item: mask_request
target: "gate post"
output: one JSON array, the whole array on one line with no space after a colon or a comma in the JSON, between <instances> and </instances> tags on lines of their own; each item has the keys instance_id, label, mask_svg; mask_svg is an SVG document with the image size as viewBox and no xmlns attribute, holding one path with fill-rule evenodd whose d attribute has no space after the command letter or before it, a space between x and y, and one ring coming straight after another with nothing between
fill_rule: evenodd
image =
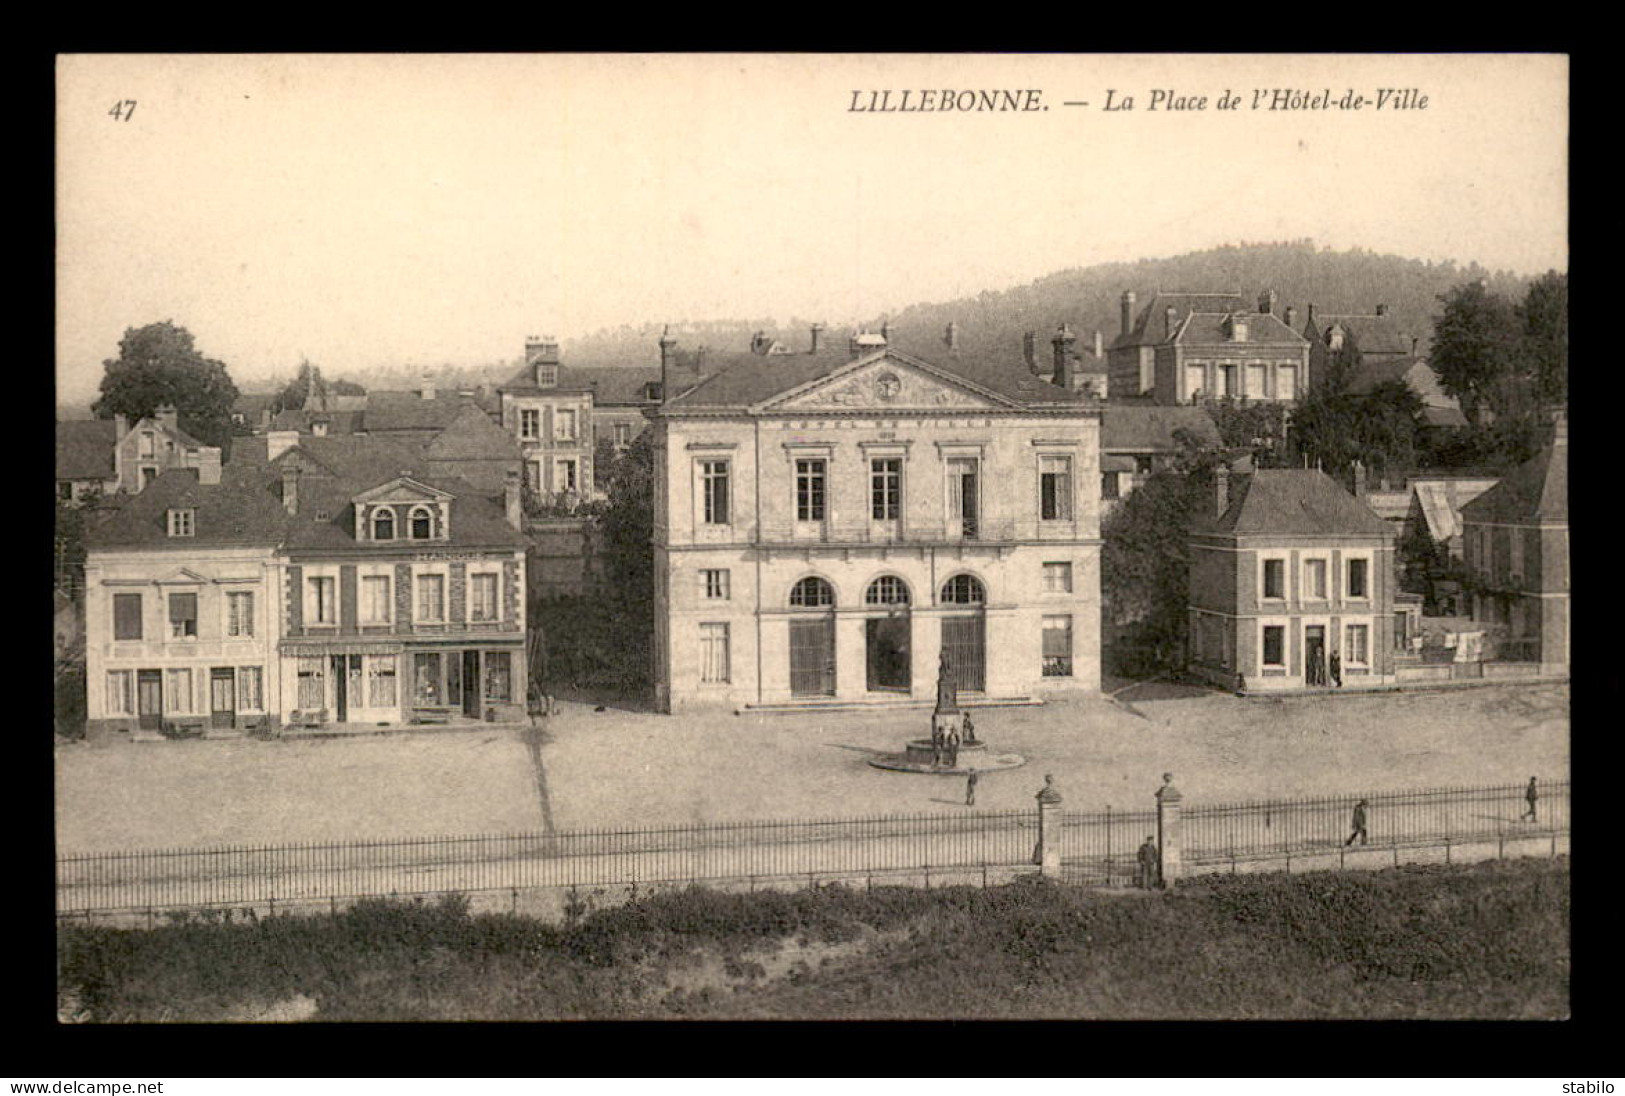
<instances>
[{"instance_id":1,"label":"gate post","mask_svg":"<svg viewBox=\"0 0 1625 1096\"><path fill-rule=\"evenodd\" d=\"M1156 791L1159 862L1159 883L1164 888L1172 887L1181 875L1179 824L1182 795L1172 783L1172 773L1163 773L1163 786Z\"/></svg>"},{"instance_id":2,"label":"gate post","mask_svg":"<svg viewBox=\"0 0 1625 1096\"><path fill-rule=\"evenodd\" d=\"M1054 775L1046 774L1044 787L1037 793L1039 828L1038 840L1034 855L1034 861L1040 868L1041 876L1047 878L1059 878L1061 871L1061 860L1060 807L1063 797L1054 784Z\"/></svg>"}]
</instances>

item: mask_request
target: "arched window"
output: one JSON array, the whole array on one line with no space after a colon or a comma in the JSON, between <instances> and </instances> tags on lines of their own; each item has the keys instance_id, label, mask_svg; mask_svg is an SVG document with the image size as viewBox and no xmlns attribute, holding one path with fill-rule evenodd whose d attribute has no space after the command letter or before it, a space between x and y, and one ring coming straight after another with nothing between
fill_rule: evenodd
<instances>
[{"instance_id":1,"label":"arched window","mask_svg":"<svg viewBox=\"0 0 1625 1096\"><path fill-rule=\"evenodd\" d=\"M887 575L879 578L870 584L865 593L865 605L908 605L910 601L909 589L903 580L895 576Z\"/></svg>"},{"instance_id":2,"label":"arched window","mask_svg":"<svg viewBox=\"0 0 1625 1096\"><path fill-rule=\"evenodd\" d=\"M832 607L835 602L833 590L829 582L817 577L807 577L797 582L790 592L790 605L797 607Z\"/></svg>"},{"instance_id":3,"label":"arched window","mask_svg":"<svg viewBox=\"0 0 1625 1096\"><path fill-rule=\"evenodd\" d=\"M418 506L413 508L410 514L410 539L423 540L431 539L433 535L433 518L431 509L426 506Z\"/></svg>"},{"instance_id":4,"label":"arched window","mask_svg":"<svg viewBox=\"0 0 1625 1096\"><path fill-rule=\"evenodd\" d=\"M945 604L984 604L986 600L985 589L980 580L969 574L960 574L949 579L941 589L941 602Z\"/></svg>"},{"instance_id":5,"label":"arched window","mask_svg":"<svg viewBox=\"0 0 1625 1096\"><path fill-rule=\"evenodd\" d=\"M373 515L373 540L378 541L386 541L395 539L395 515L393 509L389 507L381 507L374 510Z\"/></svg>"}]
</instances>

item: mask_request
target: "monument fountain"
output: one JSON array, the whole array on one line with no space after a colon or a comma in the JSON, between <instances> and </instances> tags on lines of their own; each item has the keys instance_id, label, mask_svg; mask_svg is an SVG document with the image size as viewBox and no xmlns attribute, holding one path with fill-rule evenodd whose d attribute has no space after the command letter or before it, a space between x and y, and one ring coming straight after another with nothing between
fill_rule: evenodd
<instances>
[{"instance_id":1,"label":"monument fountain","mask_svg":"<svg viewBox=\"0 0 1625 1096\"><path fill-rule=\"evenodd\" d=\"M870 765L888 770L945 775L965 775L973 770L980 773L1016 768L1025 763L1025 758L1018 754L994 754L985 740L977 737L974 723L969 712L960 708L957 699L957 688L944 651L940 658L935 706L931 718L931 737L908 740L903 753L880 755L869 760Z\"/></svg>"}]
</instances>

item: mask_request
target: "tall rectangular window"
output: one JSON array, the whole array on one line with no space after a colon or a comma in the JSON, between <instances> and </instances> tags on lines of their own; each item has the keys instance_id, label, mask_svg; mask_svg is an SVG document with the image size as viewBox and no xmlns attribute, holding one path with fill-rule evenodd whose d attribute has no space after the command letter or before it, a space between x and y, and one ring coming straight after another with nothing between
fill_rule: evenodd
<instances>
[{"instance_id":1,"label":"tall rectangular window","mask_svg":"<svg viewBox=\"0 0 1625 1096\"><path fill-rule=\"evenodd\" d=\"M701 572L704 599L710 600L728 600L730 596L730 571L726 569L706 569Z\"/></svg>"},{"instance_id":2,"label":"tall rectangular window","mask_svg":"<svg viewBox=\"0 0 1625 1096\"><path fill-rule=\"evenodd\" d=\"M1369 661L1369 626L1364 624L1351 624L1346 627L1345 660L1350 665L1365 666Z\"/></svg>"},{"instance_id":3,"label":"tall rectangular window","mask_svg":"<svg viewBox=\"0 0 1625 1096\"><path fill-rule=\"evenodd\" d=\"M1362 558L1352 558L1347 561L1347 597L1351 599L1364 599L1369 597L1368 582L1369 561Z\"/></svg>"},{"instance_id":4,"label":"tall rectangular window","mask_svg":"<svg viewBox=\"0 0 1625 1096\"><path fill-rule=\"evenodd\" d=\"M1285 668L1285 627L1281 625L1265 625L1262 630L1262 662L1265 667L1274 668Z\"/></svg>"},{"instance_id":5,"label":"tall rectangular window","mask_svg":"<svg viewBox=\"0 0 1625 1096\"><path fill-rule=\"evenodd\" d=\"M238 667L237 676L237 706L239 711L263 711L263 679L262 668L258 666Z\"/></svg>"},{"instance_id":6,"label":"tall rectangular window","mask_svg":"<svg viewBox=\"0 0 1625 1096\"><path fill-rule=\"evenodd\" d=\"M493 573L477 573L470 576L470 620L488 622L498 620L498 576Z\"/></svg>"},{"instance_id":7,"label":"tall rectangular window","mask_svg":"<svg viewBox=\"0 0 1625 1096\"><path fill-rule=\"evenodd\" d=\"M578 437L577 418L577 412L572 409L562 409L555 410L555 437L559 440L574 440Z\"/></svg>"},{"instance_id":8,"label":"tall rectangular window","mask_svg":"<svg viewBox=\"0 0 1625 1096\"><path fill-rule=\"evenodd\" d=\"M254 627L253 592L228 592L226 597L227 605L227 635L234 637L254 636Z\"/></svg>"},{"instance_id":9,"label":"tall rectangular window","mask_svg":"<svg viewBox=\"0 0 1625 1096\"><path fill-rule=\"evenodd\" d=\"M1043 567L1043 588L1046 593L1069 593L1073 591L1072 574L1072 562L1044 562Z\"/></svg>"},{"instance_id":10,"label":"tall rectangular window","mask_svg":"<svg viewBox=\"0 0 1625 1096\"><path fill-rule=\"evenodd\" d=\"M1072 647L1072 617L1068 615L1043 616L1042 625L1042 652L1043 658L1042 675L1046 677L1071 677L1073 672Z\"/></svg>"},{"instance_id":11,"label":"tall rectangular window","mask_svg":"<svg viewBox=\"0 0 1625 1096\"><path fill-rule=\"evenodd\" d=\"M1295 400L1298 386L1298 370L1296 365L1282 364L1277 367L1276 379L1277 383L1276 399L1281 400Z\"/></svg>"},{"instance_id":12,"label":"tall rectangular window","mask_svg":"<svg viewBox=\"0 0 1625 1096\"><path fill-rule=\"evenodd\" d=\"M319 657L306 657L299 659L297 666L297 689L298 707L305 711L321 710L325 705L324 677L323 660Z\"/></svg>"},{"instance_id":13,"label":"tall rectangular window","mask_svg":"<svg viewBox=\"0 0 1625 1096\"><path fill-rule=\"evenodd\" d=\"M140 433L138 456L144 458L151 458L156 456L155 434L150 431L144 431Z\"/></svg>"},{"instance_id":14,"label":"tall rectangular window","mask_svg":"<svg viewBox=\"0 0 1625 1096\"><path fill-rule=\"evenodd\" d=\"M521 438L527 440L535 440L539 438L541 433L540 424L540 413L538 409L527 408L519 410L519 433Z\"/></svg>"},{"instance_id":15,"label":"tall rectangular window","mask_svg":"<svg viewBox=\"0 0 1625 1096\"><path fill-rule=\"evenodd\" d=\"M168 702L168 710L183 714L192 714L196 708L192 690L192 671L186 668L166 670L166 698Z\"/></svg>"},{"instance_id":16,"label":"tall rectangular window","mask_svg":"<svg viewBox=\"0 0 1625 1096\"><path fill-rule=\"evenodd\" d=\"M117 594L113 596L114 640L139 640L143 638L142 617L142 594Z\"/></svg>"},{"instance_id":17,"label":"tall rectangular window","mask_svg":"<svg viewBox=\"0 0 1625 1096\"><path fill-rule=\"evenodd\" d=\"M729 683L729 625L725 623L705 623L700 625L701 683Z\"/></svg>"},{"instance_id":18,"label":"tall rectangular window","mask_svg":"<svg viewBox=\"0 0 1625 1096\"><path fill-rule=\"evenodd\" d=\"M1303 595L1305 599L1323 600L1327 599L1327 560L1314 558L1304 560L1304 588Z\"/></svg>"},{"instance_id":19,"label":"tall rectangular window","mask_svg":"<svg viewBox=\"0 0 1625 1096\"><path fill-rule=\"evenodd\" d=\"M703 517L706 524L726 525L730 523L729 466L727 461L700 461L702 479Z\"/></svg>"},{"instance_id":20,"label":"tall rectangular window","mask_svg":"<svg viewBox=\"0 0 1625 1096\"><path fill-rule=\"evenodd\" d=\"M578 474L578 462L573 459L561 459L556 462L555 488L559 491L568 492L574 492L579 489Z\"/></svg>"},{"instance_id":21,"label":"tall rectangular window","mask_svg":"<svg viewBox=\"0 0 1625 1096\"><path fill-rule=\"evenodd\" d=\"M800 459L795 462L796 468L796 501L798 521L823 521L825 517L826 485L826 462L821 459Z\"/></svg>"},{"instance_id":22,"label":"tall rectangular window","mask_svg":"<svg viewBox=\"0 0 1625 1096\"><path fill-rule=\"evenodd\" d=\"M198 596L193 593L177 593L169 595L169 608L170 634L172 638L194 638L198 635L197 624L197 610Z\"/></svg>"},{"instance_id":23,"label":"tall rectangular window","mask_svg":"<svg viewBox=\"0 0 1625 1096\"><path fill-rule=\"evenodd\" d=\"M108 715L127 715L134 714L133 683L134 674L127 670L108 671L107 680L106 707Z\"/></svg>"},{"instance_id":24,"label":"tall rectangular window","mask_svg":"<svg viewBox=\"0 0 1625 1096\"><path fill-rule=\"evenodd\" d=\"M1042 520L1072 520L1072 458L1065 456L1047 456L1040 459L1040 516Z\"/></svg>"},{"instance_id":25,"label":"tall rectangular window","mask_svg":"<svg viewBox=\"0 0 1625 1096\"><path fill-rule=\"evenodd\" d=\"M361 619L364 624L388 624L392 618L391 579L386 575L364 575L361 580Z\"/></svg>"},{"instance_id":26,"label":"tall rectangular window","mask_svg":"<svg viewBox=\"0 0 1625 1096\"><path fill-rule=\"evenodd\" d=\"M370 707L379 708L394 707L397 703L397 679L396 656L386 655L367 657L368 703Z\"/></svg>"},{"instance_id":27,"label":"tall rectangular window","mask_svg":"<svg viewBox=\"0 0 1625 1096\"><path fill-rule=\"evenodd\" d=\"M629 445L631 441L631 424L627 423L617 423L613 425L614 445L621 446Z\"/></svg>"},{"instance_id":28,"label":"tall rectangular window","mask_svg":"<svg viewBox=\"0 0 1625 1096\"><path fill-rule=\"evenodd\" d=\"M443 622L445 618L445 580L442 574L421 574L416 577L416 608L414 616L416 620L427 622Z\"/></svg>"},{"instance_id":29,"label":"tall rectangular window","mask_svg":"<svg viewBox=\"0 0 1625 1096\"><path fill-rule=\"evenodd\" d=\"M337 622L336 591L336 579L331 576L313 576L308 579L309 601L308 620L314 624L332 624Z\"/></svg>"},{"instance_id":30,"label":"tall rectangular window","mask_svg":"<svg viewBox=\"0 0 1625 1096\"><path fill-rule=\"evenodd\" d=\"M885 521L896 520L900 517L901 487L901 468L902 462L900 458L880 458L871 460L872 519Z\"/></svg>"},{"instance_id":31,"label":"tall rectangular window","mask_svg":"<svg viewBox=\"0 0 1625 1096\"><path fill-rule=\"evenodd\" d=\"M1280 559L1266 559L1263 563L1263 597L1271 599L1285 599L1285 561Z\"/></svg>"}]
</instances>

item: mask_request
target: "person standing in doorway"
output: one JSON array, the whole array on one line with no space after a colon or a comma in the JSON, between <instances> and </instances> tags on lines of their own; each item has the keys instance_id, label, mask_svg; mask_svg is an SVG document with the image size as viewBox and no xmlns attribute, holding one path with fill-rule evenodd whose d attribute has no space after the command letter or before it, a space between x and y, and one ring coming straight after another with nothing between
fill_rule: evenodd
<instances>
[{"instance_id":1,"label":"person standing in doorway","mask_svg":"<svg viewBox=\"0 0 1625 1096\"><path fill-rule=\"evenodd\" d=\"M1157 872L1158 853L1153 838L1148 835L1137 853L1137 864L1138 870L1137 885L1143 889L1154 889Z\"/></svg>"},{"instance_id":2,"label":"person standing in doorway","mask_svg":"<svg viewBox=\"0 0 1625 1096\"><path fill-rule=\"evenodd\" d=\"M1335 649L1330 655L1329 664L1331 683L1334 687L1341 687L1342 683L1342 676L1341 672L1342 666L1340 655Z\"/></svg>"},{"instance_id":3,"label":"person standing in doorway","mask_svg":"<svg viewBox=\"0 0 1625 1096\"><path fill-rule=\"evenodd\" d=\"M967 779L965 805L968 807L975 805L976 794L979 777L977 770L973 767L969 769Z\"/></svg>"},{"instance_id":4,"label":"person standing in doorway","mask_svg":"<svg viewBox=\"0 0 1625 1096\"><path fill-rule=\"evenodd\" d=\"M1522 820L1537 821L1537 811L1538 793L1536 777L1531 776L1528 783L1525 794L1527 809L1522 816Z\"/></svg>"},{"instance_id":5,"label":"person standing in doorway","mask_svg":"<svg viewBox=\"0 0 1625 1096\"><path fill-rule=\"evenodd\" d=\"M1361 845L1366 845L1368 841L1366 808L1369 802L1365 799L1361 799L1353 809L1351 822L1352 832L1345 843L1345 847L1353 844L1357 837Z\"/></svg>"}]
</instances>

